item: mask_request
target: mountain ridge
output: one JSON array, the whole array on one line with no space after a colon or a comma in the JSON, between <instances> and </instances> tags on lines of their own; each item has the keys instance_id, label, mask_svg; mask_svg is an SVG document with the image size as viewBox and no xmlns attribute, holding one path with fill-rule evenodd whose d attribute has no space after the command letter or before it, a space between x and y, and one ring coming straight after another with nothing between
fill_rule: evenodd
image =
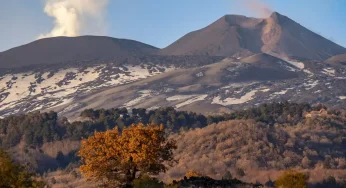
<instances>
[{"instance_id":1,"label":"mountain ridge","mask_svg":"<svg viewBox=\"0 0 346 188\"><path fill-rule=\"evenodd\" d=\"M0 53L0 69L15 68L36 65L42 65L95 60L110 59L121 56L141 56L154 55L173 56L196 55L218 56L229 57L244 57L260 53L266 53L276 57L287 58L302 60L326 60L336 55L346 53L345 48L309 30L288 17L274 11L268 18L254 18L241 15L225 15L209 25L198 30L188 33L168 46L162 49L138 41L127 39L121 39L104 36L93 36L89 35L76 37L57 37L41 39L1 52Z\"/></svg>"},{"instance_id":2,"label":"mountain ridge","mask_svg":"<svg viewBox=\"0 0 346 188\"><path fill-rule=\"evenodd\" d=\"M267 18L254 18L238 15L226 15L209 25L199 30L188 33L170 45L162 49L159 53L163 55L184 55L189 54L200 55L204 54L226 56L245 56L261 52L285 57L314 60L324 60L330 58L331 56L346 52L345 48L324 38L302 26L288 17L275 12Z\"/></svg>"},{"instance_id":3,"label":"mountain ridge","mask_svg":"<svg viewBox=\"0 0 346 188\"><path fill-rule=\"evenodd\" d=\"M87 36L69 37L57 37L41 39L34 41L30 43L13 48L0 53L0 68L14 68L23 66L55 64L63 62L91 60L98 59L104 59L122 56L132 56L153 54L158 48L150 45L133 40L127 39L120 39L103 36L95 36L85 35Z\"/></svg>"}]
</instances>

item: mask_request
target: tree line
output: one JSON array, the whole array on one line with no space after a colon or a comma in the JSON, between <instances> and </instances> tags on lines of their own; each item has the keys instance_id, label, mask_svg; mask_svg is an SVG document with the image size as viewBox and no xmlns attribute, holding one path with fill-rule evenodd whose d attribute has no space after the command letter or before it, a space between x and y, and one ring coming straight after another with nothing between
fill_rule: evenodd
<instances>
[{"instance_id":1,"label":"tree line","mask_svg":"<svg viewBox=\"0 0 346 188\"><path fill-rule=\"evenodd\" d=\"M80 117L85 120L70 122L64 117L58 117L57 113L52 111L41 113L38 111L25 114L13 115L0 120L0 146L4 148L9 148L18 144L22 141L29 146L39 146L44 143L69 138L73 140L79 140L93 135L95 131L103 131L111 129L117 126L120 130L132 124L141 123L147 124L151 123L157 125L164 124L166 132L178 132L181 130L186 130L196 128L201 128L213 123L217 123L222 121L238 119L252 119L269 124L279 123L280 124L284 123L295 124L304 120L304 112L326 108L321 105L313 107L308 104L302 104L283 102L281 103L273 103L260 105L260 106L227 114L213 115L203 115L192 112L178 111L171 107L164 107L153 110L149 110L142 108L135 108L131 110L124 108L98 109L87 109L81 112ZM332 113L339 113L337 111Z\"/></svg>"}]
</instances>

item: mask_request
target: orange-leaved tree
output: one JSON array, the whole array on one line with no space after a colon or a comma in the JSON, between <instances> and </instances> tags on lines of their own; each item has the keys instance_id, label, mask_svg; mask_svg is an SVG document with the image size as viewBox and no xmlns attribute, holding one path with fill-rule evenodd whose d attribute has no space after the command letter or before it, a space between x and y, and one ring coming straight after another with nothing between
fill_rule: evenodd
<instances>
[{"instance_id":1,"label":"orange-leaved tree","mask_svg":"<svg viewBox=\"0 0 346 188\"><path fill-rule=\"evenodd\" d=\"M83 140L79 153L83 163L80 168L81 172L86 176L97 182L102 182L104 186L115 187L131 187L132 183L138 173L144 173L154 175L158 174L160 172L165 172L167 168L164 164L171 165L174 163L173 157L173 150L177 148L174 140L168 140L166 136L162 125L158 126L151 124L145 125L140 123L124 128L121 133L116 126L114 129L103 132L95 132L95 134L87 139Z\"/></svg>"},{"instance_id":2,"label":"orange-leaved tree","mask_svg":"<svg viewBox=\"0 0 346 188\"><path fill-rule=\"evenodd\" d=\"M187 173L186 171L185 177L188 179L192 177L198 177L203 176L201 174L195 171L191 170L190 169Z\"/></svg>"},{"instance_id":3,"label":"orange-leaved tree","mask_svg":"<svg viewBox=\"0 0 346 188\"><path fill-rule=\"evenodd\" d=\"M307 181L309 177L303 173L295 171L296 170L288 170L278 177L275 183L275 187L280 188L306 188L307 186L306 180Z\"/></svg>"}]
</instances>

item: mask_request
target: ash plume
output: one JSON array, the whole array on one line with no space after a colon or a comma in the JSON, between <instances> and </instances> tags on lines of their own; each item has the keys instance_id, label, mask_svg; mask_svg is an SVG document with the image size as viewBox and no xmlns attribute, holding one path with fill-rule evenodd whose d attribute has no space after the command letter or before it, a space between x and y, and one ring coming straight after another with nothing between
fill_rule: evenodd
<instances>
[{"instance_id":1,"label":"ash plume","mask_svg":"<svg viewBox=\"0 0 346 188\"><path fill-rule=\"evenodd\" d=\"M258 16L264 18L268 17L274 11L270 8L271 7L262 1L260 0L237 0L237 2L240 6L242 8L249 12L255 13Z\"/></svg>"},{"instance_id":2,"label":"ash plume","mask_svg":"<svg viewBox=\"0 0 346 188\"><path fill-rule=\"evenodd\" d=\"M107 25L104 16L108 2L108 0L46 0L44 11L47 15L54 18L54 28L48 33L41 34L38 38L42 38L60 36L76 36L84 34L104 34L107 29Z\"/></svg>"}]
</instances>

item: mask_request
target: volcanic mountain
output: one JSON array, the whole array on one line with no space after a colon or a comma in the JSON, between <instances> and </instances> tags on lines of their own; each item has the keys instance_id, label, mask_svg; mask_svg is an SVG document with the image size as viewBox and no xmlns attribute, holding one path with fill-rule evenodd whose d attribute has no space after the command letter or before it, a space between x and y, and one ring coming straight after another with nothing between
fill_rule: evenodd
<instances>
[{"instance_id":1,"label":"volcanic mountain","mask_svg":"<svg viewBox=\"0 0 346 188\"><path fill-rule=\"evenodd\" d=\"M24 67L28 67L34 65L44 65L72 63L80 63L84 61L89 61L108 60L121 57L127 57L157 55L170 55L180 56L185 55L202 56L217 56L241 58L260 53L265 53L282 58L291 58L299 60L325 60L333 56L346 53L346 49L312 32L289 18L278 13L274 12L270 17L264 19L247 17L238 15L226 15L210 25L202 29L189 33L167 47L161 50L152 46L133 40L121 39L99 36L59 37L41 39L28 44L11 49L0 53L0 69Z\"/></svg>"},{"instance_id":2,"label":"volcanic mountain","mask_svg":"<svg viewBox=\"0 0 346 188\"><path fill-rule=\"evenodd\" d=\"M276 56L300 59L319 60L325 60L335 55L346 52L345 48L336 44L309 30L289 18L274 11L270 17L264 19L252 18L236 15L228 15L224 16L205 28L189 33L167 47L161 50L159 54L166 55L204 55L244 57L254 53L259 53L264 52Z\"/></svg>"},{"instance_id":3,"label":"volcanic mountain","mask_svg":"<svg viewBox=\"0 0 346 188\"><path fill-rule=\"evenodd\" d=\"M0 117L5 117L12 114L32 112L38 110L52 110L70 119L77 118L81 111L90 108L110 108L117 107L153 109L170 105L178 109L206 113L219 113L252 107L264 103L288 100L292 102L307 102L313 104L321 103L334 107L346 105L346 66L342 64L344 56L346 49L312 32L288 18L274 12L270 17L264 19L250 18L244 16L226 15L205 28L188 34L166 48L158 49L152 46L131 40L92 36L72 37L60 37L43 39L0 53ZM328 63L334 60L341 60L341 63Z\"/></svg>"},{"instance_id":4,"label":"volcanic mountain","mask_svg":"<svg viewBox=\"0 0 346 188\"><path fill-rule=\"evenodd\" d=\"M11 49L0 53L0 68L13 68L34 65L42 65L71 62L78 62L90 60L108 59L121 56L135 56L151 54L157 50L155 47L139 42L133 40L110 38L112 37L94 36L83 36L79 37L58 37L41 39L28 44Z\"/></svg>"}]
</instances>

